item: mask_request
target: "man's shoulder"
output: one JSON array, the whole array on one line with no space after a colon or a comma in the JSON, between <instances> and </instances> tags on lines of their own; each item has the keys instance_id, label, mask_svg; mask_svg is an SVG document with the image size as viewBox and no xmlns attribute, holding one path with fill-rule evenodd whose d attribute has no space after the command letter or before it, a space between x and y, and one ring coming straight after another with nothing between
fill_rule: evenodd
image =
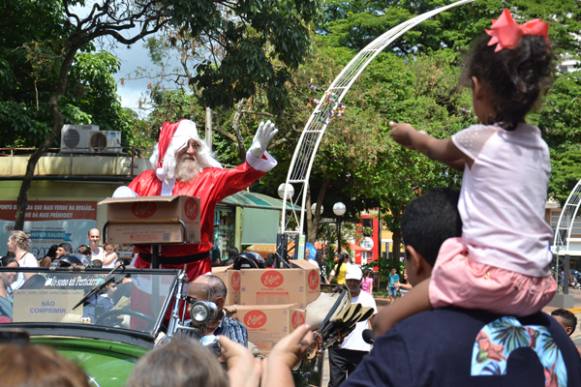
<instances>
[{"instance_id":1,"label":"man's shoulder","mask_svg":"<svg viewBox=\"0 0 581 387\"><path fill-rule=\"evenodd\" d=\"M521 386L544 385L543 378L548 377L570 381L564 385L581 385L579 357L573 344L564 332L550 316L540 313L521 318L499 315L483 311L443 308L417 314L400 322L386 334L377 339L365 367L361 367L353 375L355 385L358 380L370 380L376 385L458 385L487 386L504 385Z\"/></svg>"},{"instance_id":2,"label":"man's shoulder","mask_svg":"<svg viewBox=\"0 0 581 387\"><path fill-rule=\"evenodd\" d=\"M481 310L472 310L450 307L448 308L439 308L419 313L412 316L400 322L396 327L400 333L412 332L417 330L424 331L426 326L430 325L430 331L442 327L441 334L458 335L458 331L454 332L455 327L461 327L466 328L471 331L476 329L479 330L484 326L500 319L504 319L511 316L501 315ZM514 320L524 325L540 325L548 328L553 329L553 322L547 314L541 312Z\"/></svg>"},{"instance_id":3,"label":"man's shoulder","mask_svg":"<svg viewBox=\"0 0 581 387\"><path fill-rule=\"evenodd\" d=\"M226 316L223 319L222 323L222 327L225 329L232 328L236 327L241 329L246 330L246 328L239 320Z\"/></svg>"},{"instance_id":4,"label":"man's shoulder","mask_svg":"<svg viewBox=\"0 0 581 387\"><path fill-rule=\"evenodd\" d=\"M374 306L376 305L375 298L369 293L362 290L361 290L358 296L357 302L355 303L359 303L365 306Z\"/></svg>"},{"instance_id":5,"label":"man's shoulder","mask_svg":"<svg viewBox=\"0 0 581 387\"><path fill-rule=\"evenodd\" d=\"M130 185L139 184L137 183L142 184L146 183L155 182L155 181L159 182L159 180L156 175L154 169L148 169L143 171L133 178L130 184Z\"/></svg>"}]
</instances>

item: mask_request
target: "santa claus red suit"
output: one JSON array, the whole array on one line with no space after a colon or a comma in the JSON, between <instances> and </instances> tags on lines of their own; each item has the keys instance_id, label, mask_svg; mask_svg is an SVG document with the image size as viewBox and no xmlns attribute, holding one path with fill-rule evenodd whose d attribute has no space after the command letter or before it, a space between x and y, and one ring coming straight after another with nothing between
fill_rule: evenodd
<instances>
[{"instance_id":1,"label":"santa claus red suit","mask_svg":"<svg viewBox=\"0 0 581 387\"><path fill-rule=\"evenodd\" d=\"M162 127L158 143L150 160L156 168L144 171L132 180L128 187L120 187L113 196L150 196L187 195L199 198L200 202L201 237L200 243L194 244L166 245L161 247L159 262L161 268L185 268L189 282L201 275L211 271L211 260L209 254L212 244L215 205L224 198L248 187L276 165L276 160L266 152L266 147L277 131L271 122L261 123L253 142L247 153L245 162L232 169L225 169L211 156L210 151L204 142L199 139L195 124L188 120L182 120L176 123L165 123ZM191 144L191 139L196 142L197 150L195 160L200 171L188 180L180 180L176 173L176 168L180 161L176 156ZM137 245L138 256L134 264L138 268L149 268L151 264L151 245Z\"/></svg>"}]
</instances>

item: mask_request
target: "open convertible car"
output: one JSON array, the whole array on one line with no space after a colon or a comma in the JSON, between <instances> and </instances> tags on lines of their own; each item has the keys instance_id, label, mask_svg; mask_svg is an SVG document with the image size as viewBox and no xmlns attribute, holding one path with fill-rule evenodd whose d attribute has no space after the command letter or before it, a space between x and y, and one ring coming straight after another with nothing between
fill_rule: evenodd
<instances>
[{"instance_id":1,"label":"open convertible car","mask_svg":"<svg viewBox=\"0 0 581 387\"><path fill-rule=\"evenodd\" d=\"M107 270L95 269L74 270L31 268L0 268L0 290L6 289L8 284L17 284L17 288L8 293L0 291L0 332L26 331L32 343L47 345L81 365L89 376L92 386L124 386L138 359L152 348L164 321L170 314L169 309L180 292L179 272L175 270L134 270L120 268L111 273Z\"/></svg>"}]
</instances>

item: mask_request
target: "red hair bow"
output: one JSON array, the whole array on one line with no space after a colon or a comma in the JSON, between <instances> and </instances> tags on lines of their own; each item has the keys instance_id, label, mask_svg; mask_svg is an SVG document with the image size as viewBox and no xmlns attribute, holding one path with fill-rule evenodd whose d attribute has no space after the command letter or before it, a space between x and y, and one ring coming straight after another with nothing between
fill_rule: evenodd
<instances>
[{"instance_id":1,"label":"red hair bow","mask_svg":"<svg viewBox=\"0 0 581 387\"><path fill-rule=\"evenodd\" d=\"M508 9L504 9L501 15L497 20L493 19L491 29L484 30L491 37L488 43L488 46L496 45L495 53L506 48L511 49L517 47L523 35L541 36L544 37L546 42L549 43L548 34L548 24L540 19L533 19L521 25L514 21L511 13Z\"/></svg>"}]
</instances>

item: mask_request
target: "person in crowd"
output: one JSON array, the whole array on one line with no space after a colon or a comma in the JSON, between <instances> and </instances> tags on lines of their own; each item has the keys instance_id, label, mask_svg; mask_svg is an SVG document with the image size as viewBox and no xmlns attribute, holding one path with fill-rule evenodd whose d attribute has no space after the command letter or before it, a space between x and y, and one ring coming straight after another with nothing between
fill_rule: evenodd
<instances>
[{"instance_id":1,"label":"person in crowd","mask_svg":"<svg viewBox=\"0 0 581 387\"><path fill-rule=\"evenodd\" d=\"M113 281L105 286L105 288L97 297L95 308L95 314L97 319L103 314L110 311L115 305L114 296L117 289L117 284Z\"/></svg>"},{"instance_id":2,"label":"person in crowd","mask_svg":"<svg viewBox=\"0 0 581 387\"><path fill-rule=\"evenodd\" d=\"M368 268L364 270L363 277L361 284L361 290L362 290L372 295L373 293L373 281L374 283L373 275L373 271L369 268Z\"/></svg>"},{"instance_id":3,"label":"person in crowd","mask_svg":"<svg viewBox=\"0 0 581 387\"><path fill-rule=\"evenodd\" d=\"M227 366L227 373L220 364L217 357L193 338L178 336L160 345L139 360L127 383L127 387L164 387L168 386L177 387L203 386L208 387L259 387L261 371L260 361L254 358L247 349L223 336L219 338L222 351L222 356Z\"/></svg>"},{"instance_id":4,"label":"person in crowd","mask_svg":"<svg viewBox=\"0 0 581 387\"><path fill-rule=\"evenodd\" d=\"M13 294L12 285L18 274L9 272L0 272L0 319L4 318L6 322L11 321L13 314ZM18 261L13 257L5 256L0 259L0 268L18 268Z\"/></svg>"},{"instance_id":5,"label":"person in crowd","mask_svg":"<svg viewBox=\"0 0 581 387\"><path fill-rule=\"evenodd\" d=\"M486 311L452 307L447 307L421 312L399 322L383 336L376 338L373 349L342 387L367 386L524 386L581 386L581 363L574 345L557 322L545 314L539 312L529 316L519 317L491 313ZM450 190L435 190L415 199L406 207L401 224L401 231L405 243L406 257L405 261L410 283L415 285L429 279L440 258L439 251L445 250L448 243L456 243L462 232L462 222L457 207L458 193ZM519 337L518 341L510 341L515 337Z\"/></svg>"},{"instance_id":6,"label":"person in crowd","mask_svg":"<svg viewBox=\"0 0 581 387\"><path fill-rule=\"evenodd\" d=\"M404 268L401 281L400 280L399 288L400 296L403 297L413 288L413 286L409 281L409 279L406 268Z\"/></svg>"},{"instance_id":7,"label":"person in crowd","mask_svg":"<svg viewBox=\"0 0 581 387\"><path fill-rule=\"evenodd\" d=\"M389 298L393 301L398 295L400 283L400 277L395 268L391 268L390 270L390 274L388 276L388 280L387 289Z\"/></svg>"},{"instance_id":8,"label":"person in crowd","mask_svg":"<svg viewBox=\"0 0 581 387\"><path fill-rule=\"evenodd\" d=\"M19 267L38 267L39 265L37 260L32 253L29 252L30 248L30 236L24 232L19 230L15 230L10 233L7 244L9 253L13 253ZM16 280L12 285L12 289L18 289L22 286L26 279L30 278L35 273L18 273L18 276Z\"/></svg>"},{"instance_id":9,"label":"person in crowd","mask_svg":"<svg viewBox=\"0 0 581 387\"><path fill-rule=\"evenodd\" d=\"M222 279L212 274L206 274L198 277L188 285L188 294L190 302L201 301L209 301L214 303L217 308L216 318L207 325L207 329L204 335L223 335L247 348L248 344L248 333L246 327L238 321L227 316L224 310L225 301L227 296L227 289ZM185 324L192 324L190 321Z\"/></svg>"},{"instance_id":10,"label":"person in crowd","mask_svg":"<svg viewBox=\"0 0 581 387\"><path fill-rule=\"evenodd\" d=\"M326 260L326 256L323 254L322 250L317 250L316 256L316 260L320 269L320 279L321 283L325 284L329 284L330 282L328 276L328 268Z\"/></svg>"},{"instance_id":11,"label":"person in crowd","mask_svg":"<svg viewBox=\"0 0 581 387\"><path fill-rule=\"evenodd\" d=\"M331 272L329 276L328 283L333 283L334 279L337 285L341 286L345 285L345 276L347 272L347 268L350 263L350 254L343 252L338 257L336 263Z\"/></svg>"},{"instance_id":12,"label":"person in crowd","mask_svg":"<svg viewBox=\"0 0 581 387\"><path fill-rule=\"evenodd\" d=\"M2 344L0 347L0 383L2 386L19 387L53 387L57 386L78 387L90 387L89 379L79 365L57 353L54 349L42 345Z\"/></svg>"},{"instance_id":13,"label":"person in crowd","mask_svg":"<svg viewBox=\"0 0 581 387\"><path fill-rule=\"evenodd\" d=\"M89 266L91 263L91 250L89 246L85 244L81 244L77 249L77 256L85 266Z\"/></svg>"},{"instance_id":14,"label":"person in crowd","mask_svg":"<svg viewBox=\"0 0 581 387\"><path fill-rule=\"evenodd\" d=\"M373 317L369 320L361 321L357 323L355 328L339 345L335 345L329 348L329 354L330 374L329 387L339 387L355 369L364 357L371 349L371 345L364 341L362 335L363 331L371 327L370 323ZM360 304L365 307L370 307L377 311L377 307L374 299L372 295L361 290L361 284L363 275L360 267L354 264L349 264L345 279L346 279L346 285L349 290L352 304Z\"/></svg>"},{"instance_id":15,"label":"person in crowd","mask_svg":"<svg viewBox=\"0 0 581 387\"><path fill-rule=\"evenodd\" d=\"M402 145L419 151L431 158L464 171L459 208L464 225L462 238L456 240L456 245L447 244L441 255L448 259L440 259L430 280L415 286L401 302L395 302L377 317L385 333L395 322L420 311L451 305L524 316L538 311L551 300L558 286L548 270L552 257L549 247L552 231L544 218L550 167L548 146L542 138L539 128L526 123L525 117L548 87L553 70L551 45L548 36L548 25L539 18L520 27L514 20L509 10L505 9L484 35L475 42L465 68L464 76L466 83L471 85L473 108L481 124L471 126L446 139L437 139L406 124L392 123L391 136Z\"/></svg>"},{"instance_id":16,"label":"person in crowd","mask_svg":"<svg viewBox=\"0 0 581 387\"><path fill-rule=\"evenodd\" d=\"M159 139L151 159L154 169L146 170L139 175L127 186L120 187L114 192L113 197L188 195L200 199L201 242L196 244L165 245L161 247L160 260L160 268L185 268L189 281L193 281L198 276L211 271L211 260L209 255L212 245L214 222L214 211L216 204L224 198L246 188L263 176L278 163L265 151L277 131L273 123L269 121L260 123L252 143L246 155L246 161L235 168L225 169L212 156L210 150L204 141L199 138L195 123L187 119L174 123L164 123L161 128ZM151 264L151 245L140 245L135 247L139 254L134 264L138 268L149 268Z\"/></svg>"},{"instance_id":17,"label":"person in crowd","mask_svg":"<svg viewBox=\"0 0 581 387\"><path fill-rule=\"evenodd\" d=\"M58 247L59 246L55 244L50 246L50 247L42 259L39 260L39 266L42 267L50 267L51 264L56 257L56 252Z\"/></svg>"},{"instance_id":18,"label":"person in crowd","mask_svg":"<svg viewBox=\"0 0 581 387\"><path fill-rule=\"evenodd\" d=\"M263 363L262 378L261 386L294 387L295 384L293 379L292 370L299 362L302 356L307 350L314 340L314 336L308 325L304 324L295 329L294 331L277 342Z\"/></svg>"},{"instance_id":19,"label":"person in crowd","mask_svg":"<svg viewBox=\"0 0 581 387\"><path fill-rule=\"evenodd\" d=\"M570 311L562 308L559 308L552 311L551 315L564 329L568 336L572 335L576 329L577 323L577 319L575 315Z\"/></svg>"},{"instance_id":20,"label":"person in crowd","mask_svg":"<svg viewBox=\"0 0 581 387\"><path fill-rule=\"evenodd\" d=\"M89 245L91 252L90 260L92 262L96 260L103 262L105 254L104 249L100 245L101 236L100 235L100 230L97 228L92 228L88 231L87 238L88 236Z\"/></svg>"},{"instance_id":21,"label":"person in crowd","mask_svg":"<svg viewBox=\"0 0 581 387\"><path fill-rule=\"evenodd\" d=\"M111 269L116 267L119 261L115 246L112 244L105 244L104 249L104 254L102 267Z\"/></svg>"},{"instance_id":22,"label":"person in crowd","mask_svg":"<svg viewBox=\"0 0 581 387\"><path fill-rule=\"evenodd\" d=\"M71 244L67 242L63 242L58 245L56 251L55 259L58 259L66 255L70 255L74 252L73 251Z\"/></svg>"}]
</instances>

